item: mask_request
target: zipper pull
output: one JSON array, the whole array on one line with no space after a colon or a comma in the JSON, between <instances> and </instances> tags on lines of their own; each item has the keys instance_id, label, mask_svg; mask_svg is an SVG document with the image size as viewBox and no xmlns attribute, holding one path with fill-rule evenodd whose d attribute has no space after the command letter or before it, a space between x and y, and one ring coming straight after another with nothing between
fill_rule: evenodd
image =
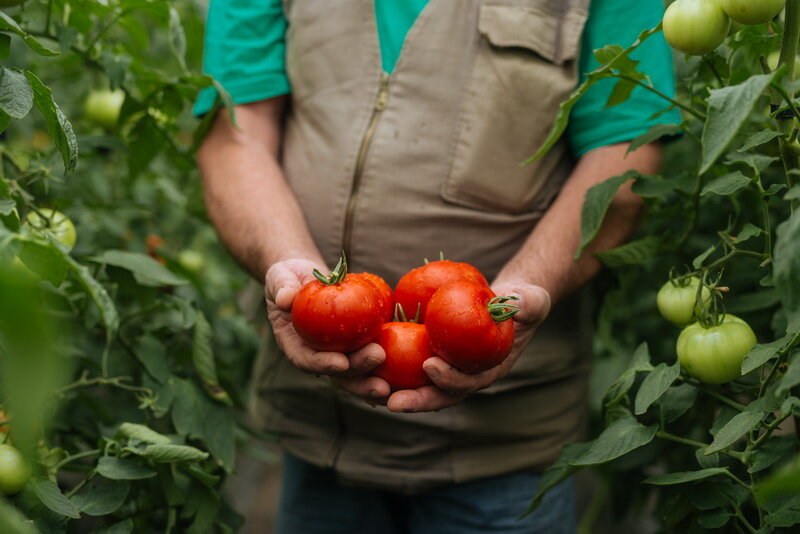
<instances>
[{"instance_id":1,"label":"zipper pull","mask_svg":"<svg viewBox=\"0 0 800 534\"><path fill-rule=\"evenodd\" d=\"M377 98L375 106L375 111L383 111L387 107L388 103L388 93L389 83L390 79L388 74L382 71L381 75L379 92Z\"/></svg>"}]
</instances>

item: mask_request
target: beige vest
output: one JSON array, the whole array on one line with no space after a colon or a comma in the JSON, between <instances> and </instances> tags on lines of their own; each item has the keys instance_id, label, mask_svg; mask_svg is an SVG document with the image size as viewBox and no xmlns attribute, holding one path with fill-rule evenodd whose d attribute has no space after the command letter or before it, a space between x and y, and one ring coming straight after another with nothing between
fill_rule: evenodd
<instances>
[{"instance_id":1,"label":"beige vest","mask_svg":"<svg viewBox=\"0 0 800 534\"><path fill-rule=\"evenodd\" d=\"M372 0L286 0L287 31L287 69L292 88L292 106L287 120L283 158L286 175L304 211L311 233L330 266L344 249L353 270L378 273L393 285L403 273L442 252L448 259L475 264L491 280L529 234L573 167L564 142L532 166L519 166L543 141L557 110L576 84L576 58L589 0L431 0L409 32L394 73L383 76ZM301 374L268 342L256 368L256 416L294 454L314 464L334 467L343 482L411 492L525 468L541 469L554 460L564 444L580 437L585 403L588 349L576 303L564 303L554 311L507 378L456 406L435 413L392 414L383 408L374 408L332 387L326 379Z\"/></svg>"}]
</instances>

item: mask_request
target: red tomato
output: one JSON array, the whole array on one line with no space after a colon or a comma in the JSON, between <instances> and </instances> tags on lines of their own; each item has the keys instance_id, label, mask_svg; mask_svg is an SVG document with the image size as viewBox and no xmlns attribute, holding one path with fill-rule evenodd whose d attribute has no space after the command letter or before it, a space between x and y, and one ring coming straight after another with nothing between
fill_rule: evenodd
<instances>
[{"instance_id":1,"label":"red tomato","mask_svg":"<svg viewBox=\"0 0 800 534\"><path fill-rule=\"evenodd\" d=\"M513 321L509 320L518 309L514 305L505 304L509 297L497 297L487 285L463 280L447 283L434 293L428 305L425 325L429 334L433 351L440 357L461 371L467 373L479 373L498 365L507 357L512 348L514 340L514 328Z\"/></svg>"},{"instance_id":2,"label":"red tomato","mask_svg":"<svg viewBox=\"0 0 800 534\"><path fill-rule=\"evenodd\" d=\"M409 320L415 317L419 307L419 323L425 322L426 312L429 301L436 290L449 282L457 280L467 280L488 286L486 279L478 269L467 263L440 260L431 262L410 271L399 280L395 290L395 299L402 307Z\"/></svg>"},{"instance_id":3,"label":"red tomato","mask_svg":"<svg viewBox=\"0 0 800 534\"><path fill-rule=\"evenodd\" d=\"M359 274L369 280L377 287L383 297L385 302L384 321L388 322L393 320L395 303L393 292L390 286L386 283L384 279L374 274L365 272Z\"/></svg>"},{"instance_id":4,"label":"red tomato","mask_svg":"<svg viewBox=\"0 0 800 534\"><path fill-rule=\"evenodd\" d=\"M425 360L436 355L432 351L428 333L424 325L408 322L390 322L383 325L379 336L376 342L383 347L386 354L386 358L383 364L374 370L373 374L387 381L393 390L418 388L432 382L421 366Z\"/></svg>"},{"instance_id":5,"label":"red tomato","mask_svg":"<svg viewBox=\"0 0 800 534\"><path fill-rule=\"evenodd\" d=\"M362 274L348 274L345 261L341 260L328 278L315 270L314 275L317 279L308 283L301 288L292 305L292 322L300 337L310 346L319 351L352 352L362 347L376 338L384 321L386 302L384 295L372 280Z\"/></svg>"}]
</instances>

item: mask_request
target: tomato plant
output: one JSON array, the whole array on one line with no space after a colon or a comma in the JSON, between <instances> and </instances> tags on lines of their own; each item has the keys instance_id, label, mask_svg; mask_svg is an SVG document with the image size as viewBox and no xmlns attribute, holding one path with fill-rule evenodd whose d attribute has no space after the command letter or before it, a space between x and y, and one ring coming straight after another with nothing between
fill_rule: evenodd
<instances>
[{"instance_id":1,"label":"tomato plant","mask_svg":"<svg viewBox=\"0 0 800 534\"><path fill-rule=\"evenodd\" d=\"M376 338L386 317L387 296L371 278L360 274L347 273L346 259L342 257L332 273L327 277L315 270L314 275L316 279L308 283L301 288L292 304L292 322L300 337L316 350L348 353L357 350Z\"/></svg>"},{"instance_id":2,"label":"tomato plant","mask_svg":"<svg viewBox=\"0 0 800 534\"><path fill-rule=\"evenodd\" d=\"M419 311L419 322L425 322L426 313L429 300L438 288L451 281L460 280L468 280L488 285L486 279L478 269L466 263L447 260L441 260L428 262L424 265L408 272L399 280L395 290L395 297L408 317L414 317Z\"/></svg>"},{"instance_id":3,"label":"tomato plant","mask_svg":"<svg viewBox=\"0 0 800 534\"><path fill-rule=\"evenodd\" d=\"M786 0L719 0L726 13L735 21L744 24L752 25L764 23L769 21L776 17L785 7Z\"/></svg>"},{"instance_id":4,"label":"tomato plant","mask_svg":"<svg viewBox=\"0 0 800 534\"><path fill-rule=\"evenodd\" d=\"M90 92L85 101L84 108L86 119L108 129L116 128L125 97L125 93L121 90L95 89Z\"/></svg>"},{"instance_id":5,"label":"tomato plant","mask_svg":"<svg viewBox=\"0 0 800 534\"><path fill-rule=\"evenodd\" d=\"M665 319L677 325L685 325L691 322L696 312L707 306L711 297L711 293L705 285L700 290L701 280L695 276L674 281L670 280L661 287L656 297L656 301L659 312Z\"/></svg>"},{"instance_id":6,"label":"tomato plant","mask_svg":"<svg viewBox=\"0 0 800 534\"><path fill-rule=\"evenodd\" d=\"M0 444L0 495L11 495L19 492L25 485L28 481L31 475L31 471L30 466L24 457L17 449L10 445L6 444Z\"/></svg>"},{"instance_id":7,"label":"tomato plant","mask_svg":"<svg viewBox=\"0 0 800 534\"><path fill-rule=\"evenodd\" d=\"M25 220L26 224L33 232L43 236L50 235L70 250L74 247L77 239L77 234L74 224L64 213L50 209L44 208L29 212Z\"/></svg>"},{"instance_id":8,"label":"tomato plant","mask_svg":"<svg viewBox=\"0 0 800 534\"><path fill-rule=\"evenodd\" d=\"M723 41L730 31L730 19L717 0L677 0L668 7L663 20L663 29L665 38L672 47L688 54L699 55L705 54L717 48Z\"/></svg>"},{"instance_id":9,"label":"tomato plant","mask_svg":"<svg viewBox=\"0 0 800 534\"><path fill-rule=\"evenodd\" d=\"M463 279L453 281L444 285L435 292L429 301L426 316L426 325L434 353L464 373L479 373L498 365L510 354L514 340L514 326L512 318L519 308L508 303L514 297L497 297L489 287L482 283Z\"/></svg>"},{"instance_id":10,"label":"tomato plant","mask_svg":"<svg viewBox=\"0 0 800 534\"><path fill-rule=\"evenodd\" d=\"M411 322L389 322L382 325L380 333L376 341L384 349L386 356L384 363L377 368L373 370L373 374L387 381L393 390L417 388L432 383L422 366L423 362L434 355L427 330L424 325Z\"/></svg>"},{"instance_id":11,"label":"tomato plant","mask_svg":"<svg viewBox=\"0 0 800 534\"><path fill-rule=\"evenodd\" d=\"M677 340L676 353L683 369L690 375L705 383L718 384L729 382L741 376L741 366L745 357L757 342L755 335L749 325L738 317L728 314L719 324L706 326L698 322L684 328Z\"/></svg>"}]
</instances>

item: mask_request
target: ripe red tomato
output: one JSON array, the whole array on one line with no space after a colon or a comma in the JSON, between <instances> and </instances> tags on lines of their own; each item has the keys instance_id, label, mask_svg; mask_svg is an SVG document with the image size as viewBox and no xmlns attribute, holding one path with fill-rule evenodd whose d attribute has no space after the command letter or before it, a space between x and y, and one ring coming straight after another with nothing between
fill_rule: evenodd
<instances>
[{"instance_id":1,"label":"ripe red tomato","mask_svg":"<svg viewBox=\"0 0 800 534\"><path fill-rule=\"evenodd\" d=\"M395 290L395 300L402 306L406 316L410 319L415 317L419 307L419 322L424 324L429 301L436 290L449 282L457 280L467 280L488 286L488 282L478 269L467 263L440 260L427 263L406 273L399 281Z\"/></svg>"},{"instance_id":2,"label":"ripe red tomato","mask_svg":"<svg viewBox=\"0 0 800 534\"><path fill-rule=\"evenodd\" d=\"M374 274L365 272L366 273L360 273L360 275L372 282L377 287L384 299L384 321L388 322L393 320L395 303L393 291L383 278Z\"/></svg>"},{"instance_id":3,"label":"ripe red tomato","mask_svg":"<svg viewBox=\"0 0 800 534\"><path fill-rule=\"evenodd\" d=\"M513 321L509 320L518 309L514 306L506 303L509 297L497 297L487 285L464 280L447 283L434 293L428 305L425 325L428 330L433 350L438 356L465 373L480 373L501 363L511 351L514 340L514 328Z\"/></svg>"},{"instance_id":4,"label":"ripe red tomato","mask_svg":"<svg viewBox=\"0 0 800 534\"><path fill-rule=\"evenodd\" d=\"M382 365L373 370L373 374L387 381L393 390L418 388L432 382L421 366L425 360L436 355L432 351L428 333L424 325L408 322L390 322L382 325L380 334L376 342L383 347L386 354L386 359Z\"/></svg>"},{"instance_id":5,"label":"ripe red tomato","mask_svg":"<svg viewBox=\"0 0 800 534\"><path fill-rule=\"evenodd\" d=\"M301 288L292 305L292 322L300 337L310 346L318 351L352 352L362 347L377 337L385 317L386 300L381 291L371 279L361 274L348 274L345 262L341 260L328 278L315 270L314 275L317 279L308 283Z\"/></svg>"}]
</instances>

